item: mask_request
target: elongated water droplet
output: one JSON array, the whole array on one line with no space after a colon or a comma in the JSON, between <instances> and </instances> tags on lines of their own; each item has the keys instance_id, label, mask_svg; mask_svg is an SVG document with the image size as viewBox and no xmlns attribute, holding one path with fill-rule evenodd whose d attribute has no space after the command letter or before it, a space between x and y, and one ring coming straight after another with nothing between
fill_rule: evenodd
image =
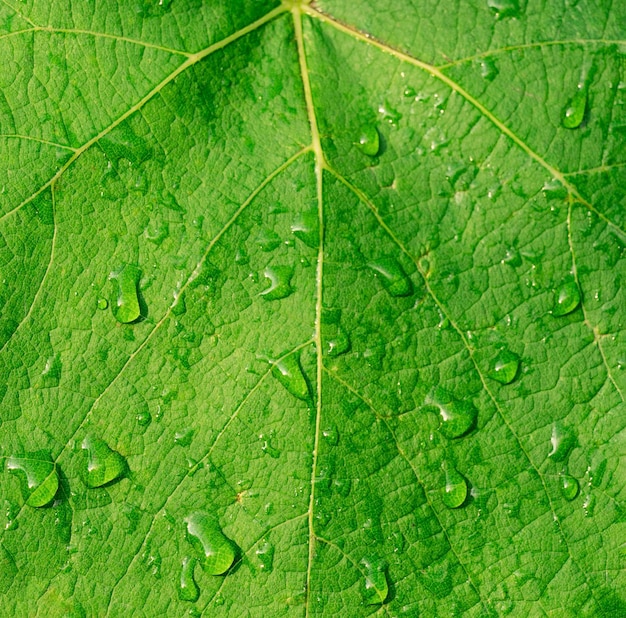
<instances>
[{"instance_id":1,"label":"elongated water droplet","mask_svg":"<svg viewBox=\"0 0 626 618\"><path fill-rule=\"evenodd\" d=\"M220 575L226 572L233 564L236 554L236 545L224 535L216 519L205 512L199 511L191 514L184 519L186 525L187 539L198 553L203 570L209 575Z\"/></svg>"},{"instance_id":2,"label":"elongated water droplet","mask_svg":"<svg viewBox=\"0 0 626 618\"><path fill-rule=\"evenodd\" d=\"M426 404L437 407L442 418L442 422L439 430L446 438L457 438L462 436L469 432L475 425L477 418L478 412L471 400L457 400L451 394L441 387L437 387L426 399Z\"/></svg>"},{"instance_id":3,"label":"elongated water droplet","mask_svg":"<svg viewBox=\"0 0 626 618\"><path fill-rule=\"evenodd\" d=\"M18 572L18 569L12 554L0 543L0 594L6 594L11 586Z\"/></svg>"},{"instance_id":4,"label":"elongated water droplet","mask_svg":"<svg viewBox=\"0 0 626 618\"><path fill-rule=\"evenodd\" d=\"M375 272L375 274L380 280L383 286L389 294L395 297L401 297L410 295L413 290L412 283L397 260L393 258L382 258L368 264L368 267Z\"/></svg>"},{"instance_id":5,"label":"elongated water droplet","mask_svg":"<svg viewBox=\"0 0 626 618\"><path fill-rule=\"evenodd\" d=\"M593 516L596 504L596 498L594 494L588 493L585 497L583 504L583 510L586 517L591 517Z\"/></svg>"},{"instance_id":6,"label":"elongated water droplet","mask_svg":"<svg viewBox=\"0 0 626 618\"><path fill-rule=\"evenodd\" d=\"M320 241L319 234L319 214L317 210L310 210L299 213L293 224L291 226L291 230L294 235L308 246L315 249L319 248Z\"/></svg>"},{"instance_id":7,"label":"elongated water droplet","mask_svg":"<svg viewBox=\"0 0 626 618\"><path fill-rule=\"evenodd\" d=\"M365 558L359 563L364 567L365 573L365 578L363 595L365 604L369 605L384 604L389 593L386 568L385 563L377 559Z\"/></svg>"},{"instance_id":8,"label":"elongated water droplet","mask_svg":"<svg viewBox=\"0 0 626 618\"><path fill-rule=\"evenodd\" d=\"M183 558L182 563L180 579L178 591L178 595L181 600L195 602L199 597L200 591L194 577L194 572L197 559L187 556Z\"/></svg>"},{"instance_id":9,"label":"elongated water droplet","mask_svg":"<svg viewBox=\"0 0 626 618\"><path fill-rule=\"evenodd\" d=\"M582 123L584 119L587 107L588 91L584 84L579 84L577 91L574 95L568 102L563 110L562 117L562 123L565 128L572 129L578 128Z\"/></svg>"},{"instance_id":10,"label":"elongated water droplet","mask_svg":"<svg viewBox=\"0 0 626 618\"><path fill-rule=\"evenodd\" d=\"M257 558L259 562L259 570L270 574L273 568L273 563L275 550L273 545L272 545L264 539L261 542L255 552Z\"/></svg>"},{"instance_id":11,"label":"elongated water droplet","mask_svg":"<svg viewBox=\"0 0 626 618\"><path fill-rule=\"evenodd\" d=\"M291 278L293 275L293 269L289 266L275 266L271 267L267 267L264 272L264 276L269 280L270 286L259 294L266 300L275 300L284 298L290 295L293 291L291 284Z\"/></svg>"},{"instance_id":12,"label":"elongated water droplet","mask_svg":"<svg viewBox=\"0 0 626 618\"><path fill-rule=\"evenodd\" d=\"M576 444L576 436L570 428L565 426L560 423L555 423L552 428L551 443L552 448L548 456L555 462L560 462L566 459L570 451Z\"/></svg>"},{"instance_id":13,"label":"elongated water droplet","mask_svg":"<svg viewBox=\"0 0 626 618\"><path fill-rule=\"evenodd\" d=\"M58 490L59 482L57 470L49 452L44 450L8 457L6 465L8 470L18 472L23 481L22 489L27 505L34 507L42 507L48 505L54 498Z\"/></svg>"},{"instance_id":14,"label":"elongated water droplet","mask_svg":"<svg viewBox=\"0 0 626 618\"><path fill-rule=\"evenodd\" d=\"M380 137L377 128L373 125L364 125L360 128L357 144L362 153L370 157L374 157L378 154L380 147Z\"/></svg>"},{"instance_id":15,"label":"elongated water droplet","mask_svg":"<svg viewBox=\"0 0 626 618\"><path fill-rule=\"evenodd\" d=\"M41 381L36 386L43 388L50 388L58 386L60 381L62 369L62 364L60 356L57 352L46 359L46 362L41 374Z\"/></svg>"},{"instance_id":16,"label":"elongated water droplet","mask_svg":"<svg viewBox=\"0 0 626 618\"><path fill-rule=\"evenodd\" d=\"M487 4L490 10L495 13L497 18L514 17L518 17L520 14L520 7L519 0L488 0Z\"/></svg>"},{"instance_id":17,"label":"elongated water droplet","mask_svg":"<svg viewBox=\"0 0 626 618\"><path fill-rule=\"evenodd\" d=\"M114 288L114 295L111 300L112 310L114 316L120 323L130 323L136 321L141 315L138 292L138 288L141 272L135 265L125 264L122 268L109 274L109 279L112 283Z\"/></svg>"},{"instance_id":18,"label":"elongated water droplet","mask_svg":"<svg viewBox=\"0 0 626 618\"><path fill-rule=\"evenodd\" d=\"M256 244L260 247L262 251L269 252L274 250L281 244L281 240L277 233L272 230L263 227L260 231L256 239Z\"/></svg>"},{"instance_id":19,"label":"elongated water droplet","mask_svg":"<svg viewBox=\"0 0 626 618\"><path fill-rule=\"evenodd\" d=\"M445 505L450 508L457 508L463 505L467 497L468 492L467 481L454 467L446 462L442 464L445 475L446 482L442 492L442 499Z\"/></svg>"},{"instance_id":20,"label":"elongated water droplet","mask_svg":"<svg viewBox=\"0 0 626 618\"><path fill-rule=\"evenodd\" d=\"M508 384L514 381L518 373L520 365L520 359L516 354L506 349L502 349L498 354L494 360L488 375L491 378L503 384Z\"/></svg>"},{"instance_id":21,"label":"elongated water droplet","mask_svg":"<svg viewBox=\"0 0 626 618\"><path fill-rule=\"evenodd\" d=\"M88 487L92 488L99 487L122 477L125 473L127 468L126 461L122 455L108 446L103 440L88 436L83 440L82 449L87 451L87 469L85 477L85 482Z\"/></svg>"},{"instance_id":22,"label":"elongated water droplet","mask_svg":"<svg viewBox=\"0 0 626 618\"><path fill-rule=\"evenodd\" d=\"M560 475L560 486L561 492L565 499L569 501L573 500L577 497L579 490L579 484L576 478L566 474Z\"/></svg>"},{"instance_id":23,"label":"elongated water droplet","mask_svg":"<svg viewBox=\"0 0 626 618\"><path fill-rule=\"evenodd\" d=\"M281 384L287 391L297 398L306 401L310 401L310 393L308 383L302 369L297 355L292 354L275 363L272 369L272 374Z\"/></svg>"},{"instance_id":24,"label":"elongated water droplet","mask_svg":"<svg viewBox=\"0 0 626 618\"><path fill-rule=\"evenodd\" d=\"M554 295L554 302L552 312L554 316L558 317L566 315L577 309L581 301L581 297L580 290L577 283L573 279L569 279L560 284L555 290Z\"/></svg>"}]
</instances>

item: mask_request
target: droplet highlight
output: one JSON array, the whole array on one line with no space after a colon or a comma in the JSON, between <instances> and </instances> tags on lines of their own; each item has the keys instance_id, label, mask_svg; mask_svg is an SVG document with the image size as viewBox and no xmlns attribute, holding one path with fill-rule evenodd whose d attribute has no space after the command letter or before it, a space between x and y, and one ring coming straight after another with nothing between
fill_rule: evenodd
<instances>
[{"instance_id":1,"label":"droplet highlight","mask_svg":"<svg viewBox=\"0 0 626 618\"><path fill-rule=\"evenodd\" d=\"M222 531L216 519L205 512L199 511L191 514L185 518L187 539L199 556L201 566L206 573L212 575L222 575L232 566L236 556L236 546Z\"/></svg>"},{"instance_id":2,"label":"droplet highlight","mask_svg":"<svg viewBox=\"0 0 626 618\"><path fill-rule=\"evenodd\" d=\"M320 244L319 227L319 214L317 210L310 210L299 213L297 217L291 226L291 230L294 236L311 248L318 249Z\"/></svg>"},{"instance_id":3,"label":"droplet highlight","mask_svg":"<svg viewBox=\"0 0 626 618\"><path fill-rule=\"evenodd\" d=\"M566 474L560 475L560 489L563 496L567 501L571 501L575 499L579 492L579 484L576 478Z\"/></svg>"},{"instance_id":4,"label":"droplet highlight","mask_svg":"<svg viewBox=\"0 0 626 618\"><path fill-rule=\"evenodd\" d=\"M114 288L114 295L111 300L112 311L115 318L122 323L130 323L138 320L141 314L138 291L138 287L141 274L140 269L133 265L125 264L122 268L109 274L109 279L112 283Z\"/></svg>"},{"instance_id":5,"label":"droplet highlight","mask_svg":"<svg viewBox=\"0 0 626 618\"><path fill-rule=\"evenodd\" d=\"M478 412L472 401L468 400L457 400L448 391L438 386L426 399L426 404L438 408L442 421L439 430L446 438L458 438L463 436L473 429L476 423Z\"/></svg>"},{"instance_id":6,"label":"droplet highlight","mask_svg":"<svg viewBox=\"0 0 626 618\"><path fill-rule=\"evenodd\" d=\"M293 269L289 266L273 266L265 269L264 274L265 278L269 280L270 286L259 294L266 300L275 300L282 299L290 295L293 291L291 284L291 279L293 275Z\"/></svg>"},{"instance_id":7,"label":"droplet highlight","mask_svg":"<svg viewBox=\"0 0 626 618\"><path fill-rule=\"evenodd\" d=\"M445 485L442 491L442 502L449 508L458 508L463 505L467 497L468 491L467 481L454 467L446 462L441 465L445 473Z\"/></svg>"},{"instance_id":8,"label":"droplet highlight","mask_svg":"<svg viewBox=\"0 0 626 618\"><path fill-rule=\"evenodd\" d=\"M551 450L548 455L553 461L558 462L564 461L567 457L572 449L576 444L576 437L574 433L570 428L559 423L555 423L552 428L551 441Z\"/></svg>"},{"instance_id":9,"label":"droplet highlight","mask_svg":"<svg viewBox=\"0 0 626 618\"><path fill-rule=\"evenodd\" d=\"M506 349L502 349L498 354L494 360L488 373L488 376L492 379L506 385L514 381L518 374L520 366L520 360L518 355Z\"/></svg>"},{"instance_id":10,"label":"droplet highlight","mask_svg":"<svg viewBox=\"0 0 626 618\"><path fill-rule=\"evenodd\" d=\"M588 91L584 84L579 84L576 92L572 98L567 103L563 110L562 117L562 123L565 128L572 129L578 128L582 123L584 119L587 107L588 95Z\"/></svg>"},{"instance_id":11,"label":"droplet highlight","mask_svg":"<svg viewBox=\"0 0 626 618\"><path fill-rule=\"evenodd\" d=\"M57 470L49 452L44 450L35 452L26 453L22 455L12 456L7 459L6 466L9 471L18 473L22 481L22 491L27 505L38 508L45 506L52 502L59 488L59 480Z\"/></svg>"},{"instance_id":12,"label":"droplet highlight","mask_svg":"<svg viewBox=\"0 0 626 618\"><path fill-rule=\"evenodd\" d=\"M274 546L264 539L261 542L255 551L255 553L258 563L259 570L266 573L272 573L274 556L275 551Z\"/></svg>"},{"instance_id":13,"label":"droplet highlight","mask_svg":"<svg viewBox=\"0 0 626 618\"><path fill-rule=\"evenodd\" d=\"M363 125L360 129L357 144L362 153L370 157L374 157L378 154L380 147L380 137L377 128L373 125Z\"/></svg>"},{"instance_id":14,"label":"droplet highlight","mask_svg":"<svg viewBox=\"0 0 626 618\"><path fill-rule=\"evenodd\" d=\"M581 301L581 294L578 284L573 279L569 279L560 284L554 291L554 301L552 310L552 314L556 317L564 316L571 313L577 309Z\"/></svg>"},{"instance_id":15,"label":"droplet highlight","mask_svg":"<svg viewBox=\"0 0 626 618\"><path fill-rule=\"evenodd\" d=\"M87 452L87 468L85 478L85 482L88 487L93 488L100 487L121 478L127 470L127 466L125 458L119 453L111 448L102 440L88 436L83 441L81 448Z\"/></svg>"}]
</instances>

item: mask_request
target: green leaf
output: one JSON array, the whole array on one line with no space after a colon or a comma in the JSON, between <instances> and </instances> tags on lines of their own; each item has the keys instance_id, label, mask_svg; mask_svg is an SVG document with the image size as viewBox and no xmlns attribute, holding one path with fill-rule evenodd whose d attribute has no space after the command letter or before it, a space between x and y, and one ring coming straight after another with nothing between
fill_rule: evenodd
<instances>
[{"instance_id":1,"label":"green leaf","mask_svg":"<svg viewBox=\"0 0 626 618\"><path fill-rule=\"evenodd\" d=\"M0 4L0 414L0 614L10 616L413 616L616 617L626 615L625 505L626 340L626 4L589 0L210 0L105 0L94 2L3 0Z\"/></svg>"}]
</instances>

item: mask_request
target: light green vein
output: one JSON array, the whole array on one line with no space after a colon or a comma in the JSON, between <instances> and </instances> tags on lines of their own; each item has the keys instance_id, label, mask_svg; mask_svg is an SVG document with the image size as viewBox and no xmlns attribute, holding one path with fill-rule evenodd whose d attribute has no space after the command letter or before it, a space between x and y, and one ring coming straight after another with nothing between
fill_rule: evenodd
<instances>
[{"instance_id":1,"label":"light green vein","mask_svg":"<svg viewBox=\"0 0 626 618\"><path fill-rule=\"evenodd\" d=\"M71 151L75 153L78 149L68 145L62 144L39 138L25 135L17 134L0 134L0 139L15 139L31 141Z\"/></svg>"}]
</instances>

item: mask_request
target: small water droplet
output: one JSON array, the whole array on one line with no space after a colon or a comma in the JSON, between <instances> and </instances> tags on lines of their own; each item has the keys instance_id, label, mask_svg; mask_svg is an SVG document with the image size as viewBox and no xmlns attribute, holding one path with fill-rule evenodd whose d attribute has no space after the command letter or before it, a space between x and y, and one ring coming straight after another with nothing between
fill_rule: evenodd
<instances>
[{"instance_id":1,"label":"small water droplet","mask_svg":"<svg viewBox=\"0 0 626 618\"><path fill-rule=\"evenodd\" d=\"M442 499L444 504L449 508L457 508L463 505L467 497L468 491L467 481L453 466L444 461L442 467L445 473L445 485L442 491Z\"/></svg>"},{"instance_id":2,"label":"small water droplet","mask_svg":"<svg viewBox=\"0 0 626 618\"><path fill-rule=\"evenodd\" d=\"M185 447L190 445L193 438L194 432L193 428L187 427L182 430L175 433L174 440L175 444L180 446Z\"/></svg>"},{"instance_id":3,"label":"small water droplet","mask_svg":"<svg viewBox=\"0 0 626 618\"><path fill-rule=\"evenodd\" d=\"M412 282L406 274L398 261L394 258L382 258L374 262L370 262L367 266L374 271L377 278L379 278L383 286L389 294L395 297L401 297L410 295L413 290Z\"/></svg>"},{"instance_id":4,"label":"small water droplet","mask_svg":"<svg viewBox=\"0 0 626 618\"><path fill-rule=\"evenodd\" d=\"M579 484L576 478L566 474L562 474L560 477L560 486L561 492L565 499L569 501L573 500L577 497L579 490Z\"/></svg>"},{"instance_id":5,"label":"small water droplet","mask_svg":"<svg viewBox=\"0 0 626 618\"><path fill-rule=\"evenodd\" d=\"M260 434L259 438L261 441L261 449L265 455L266 454L275 459L279 458L281 452L271 444L271 439L272 435Z\"/></svg>"},{"instance_id":6,"label":"small water droplet","mask_svg":"<svg viewBox=\"0 0 626 618\"><path fill-rule=\"evenodd\" d=\"M582 123L584 119L587 107L588 94L587 87L583 84L579 84L577 91L564 107L562 115L562 123L565 128L572 129L578 128Z\"/></svg>"},{"instance_id":7,"label":"small water droplet","mask_svg":"<svg viewBox=\"0 0 626 618\"><path fill-rule=\"evenodd\" d=\"M553 178L545 183L542 188L542 191L547 200L554 200L558 199L563 200L568 196L568 192L567 188L563 185L559 179Z\"/></svg>"},{"instance_id":8,"label":"small water droplet","mask_svg":"<svg viewBox=\"0 0 626 618\"><path fill-rule=\"evenodd\" d=\"M571 313L579 307L581 300L580 290L577 283L572 279L566 280L557 287L554 292L554 302L552 311L552 315L557 317L564 316Z\"/></svg>"},{"instance_id":9,"label":"small water droplet","mask_svg":"<svg viewBox=\"0 0 626 618\"><path fill-rule=\"evenodd\" d=\"M44 450L8 457L6 464L7 470L17 472L22 480L22 490L27 505L34 507L42 507L48 505L54 498L58 490L59 482L57 470L49 452Z\"/></svg>"},{"instance_id":10,"label":"small water droplet","mask_svg":"<svg viewBox=\"0 0 626 618\"><path fill-rule=\"evenodd\" d=\"M392 125L396 126L402 118L402 114L400 113L386 101L384 104L379 105L378 110L379 114L381 115L383 120Z\"/></svg>"},{"instance_id":11,"label":"small water droplet","mask_svg":"<svg viewBox=\"0 0 626 618\"><path fill-rule=\"evenodd\" d=\"M182 563L178 594L179 598L184 601L196 602L199 597L200 591L194 577L194 572L196 563L196 559L187 556L183 558Z\"/></svg>"},{"instance_id":12,"label":"small water droplet","mask_svg":"<svg viewBox=\"0 0 626 618\"><path fill-rule=\"evenodd\" d=\"M548 456L555 462L560 462L566 459L570 451L576 444L576 436L570 428L557 422L552 426L551 442L552 448Z\"/></svg>"},{"instance_id":13,"label":"small water droplet","mask_svg":"<svg viewBox=\"0 0 626 618\"><path fill-rule=\"evenodd\" d=\"M114 316L120 323L130 323L135 321L140 317L141 313L138 292L138 288L141 272L135 265L125 264L119 269L113 272L109 275L109 279L112 283L114 287L114 296L111 300L112 310Z\"/></svg>"},{"instance_id":14,"label":"small water droplet","mask_svg":"<svg viewBox=\"0 0 626 618\"><path fill-rule=\"evenodd\" d=\"M511 248L506 251L505 256L502 261L502 263L506 264L514 268L518 267L522 265L522 258L520 253L516 248Z\"/></svg>"},{"instance_id":15,"label":"small water droplet","mask_svg":"<svg viewBox=\"0 0 626 618\"><path fill-rule=\"evenodd\" d=\"M119 453L111 448L102 440L88 436L82 441L82 449L87 451L87 469L85 478L85 482L88 487L93 488L99 487L116 480L122 477L127 472L127 466L125 458Z\"/></svg>"},{"instance_id":16,"label":"small water droplet","mask_svg":"<svg viewBox=\"0 0 626 618\"><path fill-rule=\"evenodd\" d=\"M271 573L273 568L273 563L275 550L273 545L263 539L255 551L255 554L259 563L259 570L260 570L266 573Z\"/></svg>"},{"instance_id":17,"label":"small water droplet","mask_svg":"<svg viewBox=\"0 0 626 618\"><path fill-rule=\"evenodd\" d=\"M150 424L152 419L149 411L144 411L137 413L135 418L139 426L146 427Z\"/></svg>"},{"instance_id":18,"label":"small water droplet","mask_svg":"<svg viewBox=\"0 0 626 618\"><path fill-rule=\"evenodd\" d=\"M461 437L469 432L475 426L478 414L478 412L471 400L456 400L448 391L438 386L426 399L426 404L431 405L438 408L442 421L439 431L447 438L456 438Z\"/></svg>"},{"instance_id":19,"label":"small water droplet","mask_svg":"<svg viewBox=\"0 0 626 618\"><path fill-rule=\"evenodd\" d=\"M377 128L373 125L363 125L360 129L357 144L362 153L370 157L374 157L379 153L380 145L380 137Z\"/></svg>"},{"instance_id":20,"label":"small water droplet","mask_svg":"<svg viewBox=\"0 0 626 618\"><path fill-rule=\"evenodd\" d=\"M479 63L481 76L488 81L493 81L499 72L494 59L487 57L482 59L481 59Z\"/></svg>"},{"instance_id":21,"label":"small water droplet","mask_svg":"<svg viewBox=\"0 0 626 618\"><path fill-rule=\"evenodd\" d=\"M387 577L387 571L386 564L382 561L375 559L365 558L359 563L364 567L365 573L365 578L363 596L365 605L375 605L385 603L389 593Z\"/></svg>"},{"instance_id":22,"label":"small water droplet","mask_svg":"<svg viewBox=\"0 0 626 618\"><path fill-rule=\"evenodd\" d=\"M308 246L315 249L319 248L320 241L319 234L319 214L317 210L310 210L299 213L297 217L291 226L291 230L294 235Z\"/></svg>"},{"instance_id":23,"label":"small water droplet","mask_svg":"<svg viewBox=\"0 0 626 618\"><path fill-rule=\"evenodd\" d=\"M496 15L496 18L519 17L520 13L520 7L519 0L488 0L487 4L489 9Z\"/></svg>"},{"instance_id":24,"label":"small water droplet","mask_svg":"<svg viewBox=\"0 0 626 618\"><path fill-rule=\"evenodd\" d=\"M36 385L41 388L49 388L58 386L61 378L62 366L60 355L56 352L46 359L46 362L41 374L42 381Z\"/></svg>"},{"instance_id":25,"label":"small water droplet","mask_svg":"<svg viewBox=\"0 0 626 618\"><path fill-rule=\"evenodd\" d=\"M222 575L232 566L236 556L236 545L224 535L216 519L204 511L197 511L187 516L184 520L186 527L187 539L194 548L198 552L201 566L206 573L212 575Z\"/></svg>"},{"instance_id":26,"label":"small water droplet","mask_svg":"<svg viewBox=\"0 0 626 618\"><path fill-rule=\"evenodd\" d=\"M277 233L272 230L263 227L260 231L256 239L256 244L260 247L262 251L267 252L273 251L275 249L281 244L281 240Z\"/></svg>"},{"instance_id":27,"label":"small water droplet","mask_svg":"<svg viewBox=\"0 0 626 618\"><path fill-rule=\"evenodd\" d=\"M309 402L311 398L308 383L300 364L299 358L296 354L292 354L274 363L272 370L272 374L281 384L290 393L297 398Z\"/></svg>"},{"instance_id":28,"label":"small water droplet","mask_svg":"<svg viewBox=\"0 0 626 618\"><path fill-rule=\"evenodd\" d=\"M416 91L413 87L409 86L406 86L403 92L403 96L407 98L415 98L417 95Z\"/></svg>"},{"instance_id":29,"label":"small water droplet","mask_svg":"<svg viewBox=\"0 0 626 618\"><path fill-rule=\"evenodd\" d=\"M290 295L293 291L291 284L291 279L293 275L293 269L289 266L274 266L265 268L264 274L265 278L269 280L270 286L259 294L266 300L275 300L282 299Z\"/></svg>"},{"instance_id":30,"label":"small water droplet","mask_svg":"<svg viewBox=\"0 0 626 618\"><path fill-rule=\"evenodd\" d=\"M100 310L105 310L107 309L109 304L108 301L104 298L99 298L97 301L97 308Z\"/></svg>"},{"instance_id":31,"label":"small water droplet","mask_svg":"<svg viewBox=\"0 0 626 618\"><path fill-rule=\"evenodd\" d=\"M488 376L492 379L504 384L508 384L514 381L519 372L520 362L519 356L512 352L506 349L502 349L498 354L492 363Z\"/></svg>"},{"instance_id":32,"label":"small water droplet","mask_svg":"<svg viewBox=\"0 0 626 618\"><path fill-rule=\"evenodd\" d=\"M322 436L327 443L332 446L336 446L339 441L339 433L335 424L326 426L322 430Z\"/></svg>"}]
</instances>

